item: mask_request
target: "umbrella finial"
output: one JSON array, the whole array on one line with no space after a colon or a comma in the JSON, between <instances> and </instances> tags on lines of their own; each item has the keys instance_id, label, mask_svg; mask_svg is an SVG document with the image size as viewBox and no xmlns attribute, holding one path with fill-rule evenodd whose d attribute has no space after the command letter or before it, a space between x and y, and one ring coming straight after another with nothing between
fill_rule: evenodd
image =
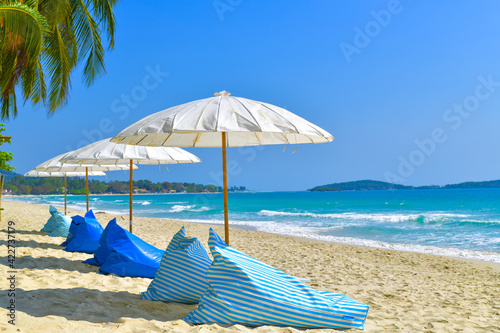
<instances>
[{"instance_id":1,"label":"umbrella finial","mask_svg":"<svg viewBox=\"0 0 500 333\"><path fill-rule=\"evenodd\" d=\"M231 93L224 90L223 91L214 93L214 96L230 96L231 94Z\"/></svg>"}]
</instances>

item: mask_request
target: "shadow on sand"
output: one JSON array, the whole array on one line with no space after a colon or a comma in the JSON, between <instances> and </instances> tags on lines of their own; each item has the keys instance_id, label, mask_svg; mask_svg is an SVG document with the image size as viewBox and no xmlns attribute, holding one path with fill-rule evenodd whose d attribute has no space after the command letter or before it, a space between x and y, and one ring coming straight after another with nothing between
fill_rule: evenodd
<instances>
[{"instance_id":1,"label":"shadow on sand","mask_svg":"<svg viewBox=\"0 0 500 333\"><path fill-rule=\"evenodd\" d=\"M122 322L122 318L141 318L147 320L167 321L181 319L198 306L192 305L141 300L140 295L122 291L114 292L83 288L23 290L18 288L16 294L17 310L35 317L43 317L51 315L64 317L68 320L98 323L113 322L118 323Z\"/></svg>"},{"instance_id":2,"label":"shadow on sand","mask_svg":"<svg viewBox=\"0 0 500 333\"><path fill-rule=\"evenodd\" d=\"M17 234L22 234L37 235L44 236L42 235L47 235L50 233L44 232L43 232L35 230L20 230L16 229L15 232ZM8 232L7 229L1 229L0 232L4 232L6 233Z\"/></svg>"},{"instance_id":3,"label":"shadow on sand","mask_svg":"<svg viewBox=\"0 0 500 333\"><path fill-rule=\"evenodd\" d=\"M55 270L59 269L72 272L76 271L82 273L98 272L99 267L81 263L84 260L70 260L65 258L49 257L40 257L38 258L30 256L24 256L18 254L15 261L15 269L33 269L46 270L44 269ZM0 264L6 265L7 261L6 256L0 259Z\"/></svg>"},{"instance_id":4,"label":"shadow on sand","mask_svg":"<svg viewBox=\"0 0 500 333\"><path fill-rule=\"evenodd\" d=\"M15 244L16 248L25 247L33 248L48 249L55 249L62 250L65 248L55 244L51 243L39 242L32 240L27 241L19 240L17 237L15 240ZM8 245L8 241L6 240L0 240L0 245Z\"/></svg>"}]
</instances>

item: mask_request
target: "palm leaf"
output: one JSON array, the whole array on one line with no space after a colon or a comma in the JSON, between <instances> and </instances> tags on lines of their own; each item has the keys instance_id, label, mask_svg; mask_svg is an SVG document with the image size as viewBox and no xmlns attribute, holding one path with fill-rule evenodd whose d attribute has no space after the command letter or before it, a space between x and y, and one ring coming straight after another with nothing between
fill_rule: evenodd
<instances>
[{"instance_id":1,"label":"palm leaf","mask_svg":"<svg viewBox=\"0 0 500 333\"><path fill-rule=\"evenodd\" d=\"M1 115L2 119L9 119L10 116L15 117L17 116L17 108L16 97L15 93L6 93L8 94L4 94L0 95L1 111Z\"/></svg>"},{"instance_id":2,"label":"palm leaf","mask_svg":"<svg viewBox=\"0 0 500 333\"><path fill-rule=\"evenodd\" d=\"M11 114L14 118L17 114L16 95L15 89L20 77L25 71L29 71L38 60L43 46L44 35L47 31L47 24L45 18L37 11L32 7L36 6L36 1L29 0L24 4L12 1L5 1L0 4L0 82L0 91L1 115L2 119L8 119ZM29 84L23 87L23 91L31 95Z\"/></svg>"},{"instance_id":3,"label":"palm leaf","mask_svg":"<svg viewBox=\"0 0 500 333\"><path fill-rule=\"evenodd\" d=\"M18 3L12 4L0 4L0 22L2 22L0 29L0 46L2 50L7 49L20 49L22 46L22 50L30 60L34 60L39 56L42 49L44 35L47 31L48 27L45 18L37 11L26 5Z\"/></svg>"},{"instance_id":4,"label":"palm leaf","mask_svg":"<svg viewBox=\"0 0 500 333\"><path fill-rule=\"evenodd\" d=\"M79 43L79 57L86 57L83 75L83 79L87 86L90 86L96 78L104 72L104 50L101 41L100 30L85 4L82 0L78 0L73 3L73 19L75 30L75 34Z\"/></svg>"},{"instance_id":5,"label":"palm leaf","mask_svg":"<svg viewBox=\"0 0 500 333\"><path fill-rule=\"evenodd\" d=\"M35 104L47 104L49 115L67 101L71 84L70 75L80 61L84 61L83 80L89 87L104 71L104 49L102 44L101 29L108 35L108 49L114 48L115 19L112 8L119 0L23 0L0 0L0 91L1 115L4 119L17 114L15 88L20 82L25 102L29 99ZM50 80L47 91L45 70Z\"/></svg>"},{"instance_id":6,"label":"palm leaf","mask_svg":"<svg viewBox=\"0 0 500 333\"><path fill-rule=\"evenodd\" d=\"M25 103L29 99L35 104L43 103L46 98L46 90L45 77L41 63L38 58L35 63L24 71L21 76L23 92L25 99Z\"/></svg>"},{"instance_id":7,"label":"palm leaf","mask_svg":"<svg viewBox=\"0 0 500 333\"><path fill-rule=\"evenodd\" d=\"M57 108L67 101L68 93L70 86L70 77L71 64L69 51L58 26L55 26L50 34L46 38L46 47L44 53L44 64L46 64L50 77L50 83L48 100L49 114L53 114Z\"/></svg>"},{"instance_id":8,"label":"palm leaf","mask_svg":"<svg viewBox=\"0 0 500 333\"><path fill-rule=\"evenodd\" d=\"M109 45L108 48L110 50L114 48L115 19L113 12L113 7L117 4L119 0L92 0L92 6L94 15L98 21L102 28L103 28L107 31ZM86 1L89 3L89 0Z\"/></svg>"}]
</instances>

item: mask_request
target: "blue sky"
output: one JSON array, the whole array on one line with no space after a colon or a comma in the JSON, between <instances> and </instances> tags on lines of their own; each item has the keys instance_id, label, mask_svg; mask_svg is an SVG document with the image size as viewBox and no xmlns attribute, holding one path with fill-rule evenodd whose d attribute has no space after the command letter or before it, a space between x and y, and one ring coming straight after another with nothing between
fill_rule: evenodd
<instances>
[{"instance_id":1,"label":"blue sky","mask_svg":"<svg viewBox=\"0 0 500 333\"><path fill-rule=\"evenodd\" d=\"M88 89L81 82L81 70L74 72L69 103L49 119L44 111L25 104L16 119L8 121L5 134L13 136L13 143L4 149L14 152L13 164L19 173L26 172L47 159L105 137L111 137L129 125L152 113L183 103L212 96L215 91L228 90L234 95L266 102L286 108L332 133L335 138L333 143L300 145L293 155L294 147L268 146L228 150L228 159L233 165L229 185L244 185L253 190L303 190L320 184L363 179L389 180L410 185L441 184L500 178L500 19L500 3L494 0L429 2L405 0L397 1L264 1L234 0L192 1L133 2L122 1L115 10L117 25L115 50L106 54L106 74ZM144 166L135 172L135 179L213 183L220 181L221 149L187 149L201 158L204 163L164 167ZM128 180L125 171L108 172L107 179Z\"/></svg>"}]
</instances>

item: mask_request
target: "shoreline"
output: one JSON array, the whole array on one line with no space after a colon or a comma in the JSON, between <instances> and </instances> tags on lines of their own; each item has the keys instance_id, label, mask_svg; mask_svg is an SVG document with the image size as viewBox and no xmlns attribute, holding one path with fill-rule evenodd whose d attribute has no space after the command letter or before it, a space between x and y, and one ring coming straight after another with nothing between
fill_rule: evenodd
<instances>
[{"instance_id":1,"label":"shoreline","mask_svg":"<svg viewBox=\"0 0 500 333\"><path fill-rule=\"evenodd\" d=\"M188 192L182 193L133 193L134 197L138 195L176 195L197 194L223 194L223 192L194 192L190 193ZM52 194L30 195L32 194L27 195L23 194L23 195L2 194L2 199L14 197L38 197L53 196L64 197L64 194ZM113 195L120 196L125 196L129 197L130 193L108 193L96 194L94 193L90 194L89 192L89 196L109 196ZM278 191L230 191L227 193L272 193ZM85 197L87 194L69 194L68 192L67 197ZM293 191L296 192L303 192L301 191Z\"/></svg>"},{"instance_id":2,"label":"shoreline","mask_svg":"<svg viewBox=\"0 0 500 333\"><path fill-rule=\"evenodd\" d=\"M365 332L440 332L444 331L499 332L495 324L500 318L498 295L500 291L500 264L408 252L369 248L240 229L230 227L231 246L288 274L310 280L309 286L317 290L344 294L370 306L370 310L366 324ZM92 255L65 252L58 246L64 239L60 237L49 237L39 231L49 217L48 206L5 201L2 221L14 221L18 232L16 236L17 308L17 327L23 331L81 331L106 332L111 330L123 332L149 331L154 332L197 332L201 331L234 332L304 332L300 330L270 326L251 328L235 325L229 327L213 324L190 326L181 319L196 306L140 300L140 292L145 291L151 280L138 278L122 278L115 276L98 274L96 267L80 263ZM138 237L161 249L165 249L174 233L184 224L187 235L198 238L207 250L208 225L153 218L135 217L133 230ZM101 212L95 215L103 227L114 216L122 227L128 227L128 217ZM0 251L7 253L5 223L1 234ZM223 236L223 226L212 226L216 232ZM337 332L339 331L318 329L305 332ZM8 267L0 264L1 274L6 275ZM9 327L5 320L0 322L0 329ZM7 317L7 308L0 309L0 315ZM71 208L69 216L82 212Z\"/></svg>"},{"instance_id":3,"label":"shoreline","mask_svg":"<svg viewBox=\"0 0 500 333\"><path fill-rule=\"evenodd\" d=\"M300 231L287 230L285 231L276 228L269 230L269 228L262 230L255 226L246 224L246 221L233 221L230 223L230 227L244 230L248 230L284 236L303 238L309 240L320 241L353 246L358 246L393 251L397 251L426 254L466 260L471 260L496 264L500 264L500 253L491 251L464 249L449 247L439 247L414 244L396 243L392 243L361 238L345 237L329 236L314 234L305 234ZM213 226L223 226L223 220L218 221L197 219L172 219L160 217L155 217L143 216L134 213L134 217L139 217L155 219L166 219L176 221L182 223L192 223ZM128 214L117 211L109 210L103 210L102 212L128 218ZM78 210L82 208L72 205L68 205L68 209ZM29 204L46 205L46 203L35 203L29 202ZM181 194L207 194L205 193L178 193ZM94 210L97 214L102 211ZM28 197L38 197L36 196L25 196ZM152 194L143 194L147 196ZM15 200L11 202L20 202ZM64 206L55 206L63 208Z\"/></svg>"}]
</instances>

